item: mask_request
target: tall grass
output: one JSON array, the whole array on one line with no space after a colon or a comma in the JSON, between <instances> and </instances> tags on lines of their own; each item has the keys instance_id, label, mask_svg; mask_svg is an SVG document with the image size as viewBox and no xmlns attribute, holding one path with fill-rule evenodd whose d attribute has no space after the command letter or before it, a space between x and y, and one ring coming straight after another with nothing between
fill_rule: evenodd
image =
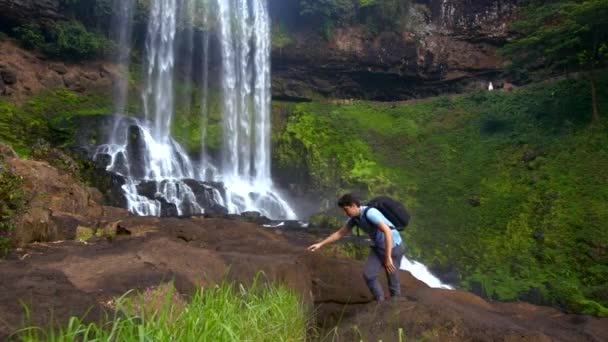
<instances>
[{"instance_id":1,"label":"tall grass","mask_svg":"<svg viewBox=\"0 0 608 342\"><path fill-rule=\"evenodd\" d=\"M73 316L65 327L46 331L38 327L27 328L17 333L16 337L25 342L46 341L52 342L75 341L300 341L306 340L307 319L305 311L296 294L281 286L260 285L257 281L249 289L242 286L236 287L227 283L211 288L198 290L188 303L179 300L172 286L161 295L151 301L143 295L133 296L126 295L116 300L116 307L114 318L101 324L87 323Z\"/></svg>"}]
</instances>

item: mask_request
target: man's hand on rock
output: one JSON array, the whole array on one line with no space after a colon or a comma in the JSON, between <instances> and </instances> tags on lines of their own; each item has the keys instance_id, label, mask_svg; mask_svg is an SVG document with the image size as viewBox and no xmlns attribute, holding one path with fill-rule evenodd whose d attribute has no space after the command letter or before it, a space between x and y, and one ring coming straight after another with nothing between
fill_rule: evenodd
<instances>
[{"instance_id":1,"label":"man's hand on rock","mask_svg":"<svg viewBox=\"0 0 608 342\"><path fill-rule=\"evenodd\" d=\"M312 245L307 248L309 251L313 252L321 248L322 244L321 243L317 243Z\"/></svg>"}]
</instances>

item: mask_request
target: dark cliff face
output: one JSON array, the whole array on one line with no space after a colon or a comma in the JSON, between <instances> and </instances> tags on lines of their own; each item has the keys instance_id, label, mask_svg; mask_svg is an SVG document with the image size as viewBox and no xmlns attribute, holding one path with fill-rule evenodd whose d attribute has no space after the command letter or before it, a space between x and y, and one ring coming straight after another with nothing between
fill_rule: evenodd
<instances>
[{"instance_id":1,"label":"dark cliff face","mask_svg":"<svg viewBox=\"0 0 608 342\"><path fill-rule=\"evenodd\" d=\"M407 28L401 30L370 33L369 29L363 25L353 25L333 29L325 38L321 37L319 22L300 15L299 0L268 0L274 23L287 23L287 33L290 43L280 48L274 48L272 56L273 76L273 96L278 99L304 100L319 97L354 98L381 100L400 100L430 96L472 88L486 87L489 81L497 81L503 62L496 52L509 36L508 26L515 18L520 0L409 0L409 10L405 20ZM12 26L32 22L50 22L63 18L58 0L0 0L0 26Z\"/></svg>"},{"instance_id":2,"label":"dark cliff face","mask_svg":"<svg viewBox=\"0 0 608 342\"><path fill-rule=\"evenodd\" d=\"M29 23L33 21L47 22L57 20L63 17L59 11L59 0L0 0L0 21L1 25L13 24L20 24Z\"/></svg>"},{"instance_id":3,"label":"dark cliff face","mask_svg":"<svg viewBox=\"0 0 608 342\"><path fill-rule=\"evenodd\" d=\"M383 32L371 35L364 26L353 26L333 29L328 39L321 38L314 23L307 24L300 19L297 26L291 31L292 44L273 51L273 93L275 97L289 99L306 99L317 96L382 100L399 100L429 96L476 87L485 87L490 80L495 82L503 63L496 50L505 42L509 35L508 27L517 14L519 0L470 0L466 1L450 0L420 0L411 3L407 20L408 28L400 32ZM283 21L294 16L289 11L298 12L297 0L291 0L278 5L279 0L270 0L271 10L276 21Z\"/></svg>"}]
</instances>

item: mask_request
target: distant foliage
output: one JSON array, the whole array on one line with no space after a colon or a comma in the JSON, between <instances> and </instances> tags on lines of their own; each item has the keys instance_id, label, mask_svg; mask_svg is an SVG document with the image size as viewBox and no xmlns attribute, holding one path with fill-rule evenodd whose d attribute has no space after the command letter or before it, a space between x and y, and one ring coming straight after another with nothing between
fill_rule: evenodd
<instances>
[{"instance_id":1,"label":"distant foliage","mask_svg":"<svg viewBox=\"0 0 608 342\"><path fill-rule=\"evenodd\" d=\"M413 218L404 236L408 254L432 267L457 270L461 286L497 300L529 300L537 303L558 305L572 312L608 316L608 189L604 170L608 170L608 122L605 118L592 128L588 128L590 94L585 79L579 78L523 87L513 92L485 91L462 96L444 97L403 104L387 104L356 102L346 106L336 102L296 104L284 130L276 133L274 156L276 166L293 166L293 170L313 178L311 186L331 195L361 187L371 192L393 194L407 204ZM601 106L608 108L608 72L598 74L598 98Z\"/></svg>"},{"instance_id":2,"label":"distant foliage","mask_svg":"<svg viewBox=\"0 0 608 342\"><path fill-rule=\"evenodd\" d=\"M63 58L71 60L78 60L89 59L99 57L112 50L114 46L112 42L102 35L88 31L80 22L74 21L55 22L50 28L43 28L36 24L28 24L15 28L14 33L22 46L29 49L35 49L43 52L51 56Z\"/></svg>"},{"instance_id":3,"label":"distant foliage","mask_svg":"<svg viewBox=\"0 0 608 342\"><path fill-rule=\"evenodd\" d=\"M384 30L394 30L398 31L404 29L408 24L411 4L409 0L300 0L300 15L315 18L321 22L321 32L327 39L333 28L351 25L364 25L373 33Z\"/></svg>"},{"instance_id":4,"label":"distant foliage","mask_svg":"<svg viewBox=\"0 0 608 342\"><path fill-rule=\"evenodd\" d=\"M10 235L13 228L13 220L15 215L23 205L22 180L20 176L16 175L9 170L2 160L0 160L0 258L7 253L10 247Z\"/></svg>"},{"instance_id":5,"label":"distant foliage","mask_svg":"<svg viewBox=\"0 0 608 342\"><path fill-rule=\"evenodd\" d=\"M597 80L594 70L605 66L608 61L608 0L585 0L581 1L565 0L557 1L532 1L530 5L523 10L521 18L514 24L514 29L520 33L519 37L505 46L502 51L512 62L511 69L519 72L523 69L528 70L564 71L581 70L587 72L592 92L593 122L599 121L599 109L597 103Z\"/></svg>"},{"instance_id":6,"label":"distant foliage","mask_svg":"<svg viewBox=\"0 0 608 342\"><path fill-rule=\"evenodd\" d=\"M272 31L272 47L281 51L285 47L292 43L294 41L290 35L288 30L287 30L286 26L281 23L273 24Z\"/></svg>"}]
</instances>

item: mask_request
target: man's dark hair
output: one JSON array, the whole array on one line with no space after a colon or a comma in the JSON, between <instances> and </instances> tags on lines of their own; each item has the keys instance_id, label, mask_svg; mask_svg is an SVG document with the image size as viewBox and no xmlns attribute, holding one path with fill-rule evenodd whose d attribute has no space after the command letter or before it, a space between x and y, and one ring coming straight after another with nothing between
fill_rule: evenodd
<instances>
[{"instance_id":1,"label":"man's dark hair","mask_svg":"<svg viewBox=\"0 0 608 342\"><path fill-rule=\"evenodd\" d=\"M358 207L360 206L360 202L358 198L353 194L349 193L344 195L338 200L338 206L342 208L346 206L356 205Z\"/></svg>"}]
</instances>

